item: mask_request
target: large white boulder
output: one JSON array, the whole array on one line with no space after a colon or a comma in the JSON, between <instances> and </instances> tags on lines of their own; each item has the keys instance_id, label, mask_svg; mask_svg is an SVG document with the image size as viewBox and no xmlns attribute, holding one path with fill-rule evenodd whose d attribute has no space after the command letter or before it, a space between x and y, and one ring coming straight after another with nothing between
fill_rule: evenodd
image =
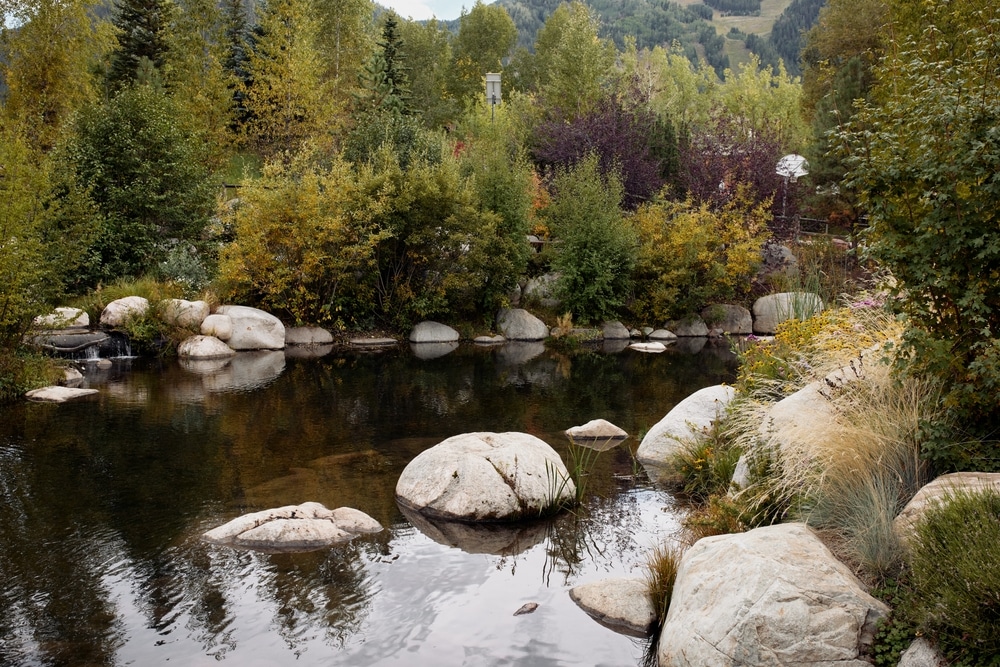
<instances>
[{"instance_id":1,"label":"large white boulder","mask_svg":"<svg viewBox=\"0 0 1000 667\"><path fill-rule=\"evenodd\" d=\"M409 342L418 344L427 343L449 343L458 341L460 337L459 332L449 326L437 322L429 321L424 321L417 324L410 333Z\"/></svg>"},{"instance_id":2,"label":"large white boulder","mask_svg":"<svg viewBox=\"0 0 1000 667\"><path fill-rule=\"evenodd\" d=\"M755 529L745 533L702 538L685 553L679 567L670 605L659 639L657 652L660 667L747 666L796 665L802 667L870 667L870 663L861 657L871 646L877 621L889 611L885 605L868 594L861 583L804 524L784 524Z\"/></svg>"},{"instance_id":3,"label":"large white boulder","mask_svg":"<svg viewBox=\"0 0 1000 667\"><path fill-rule=\"evenodd\" d=\"M506 339L514 341L540 341L549 336L549 328L540 319L523 309L500 309L497 318L497 328Z\"/></svg>"},{"instance_id":4,"label":"large white boulder","mask_svg":"<svg viewBox=\"0 0 1000 667\"><path fill-rule=\"evenodd\" d=\"M348 541L361 534L381 532L382 526L372 518L356 509L344 507L330 510L319 503L308 502L297 506L291 505L244 515L203 534L202 538L209 542L270 552L289 551L309 551Z\"/></svg>"},{"instance_id":5,"label":"large white boulder","mask_svg":"<svg viewBox=\"0 0 1000 667\"><path fill-rule=\"evenodd\" d=\"M49 329L76 328L82 328L89 327L90 322L88 313L82 309L69 307L57 307L52 313L34 318L33 324L36 328Z\"/></svg>"},{"instance_id":6,"label":"large white boulder","mask_svg":"<svg viewBox=\"0 0 1000 667\"><path fill-rule=\"evenodd\" d=\"M204 300L192 301L181 299L168 299L161 302L161 317L165 323L182 328L199 330L203 322L210 313L210 307Z\"/></svg>"},{"instance_id":7,"label":"large white boulder","mask_svg":"<svg viewBox=\"0 0 1000 667\"><path fill-rule=\"evenodd\" d=\"M656 465L664 465L668 463L673 454L707 432L717 420L724 415L726 407L736 394L732 387L723 385L715 385L698 390L679 403L662 419L648 431L637 449L636 456L640 462Z\"/></svg>"},{"instance_id":8,"label":"large white boulder","mask_svg":"<svg viewBox=\"0 0 1000 667\"><path fill-rule=\"evenodd\" d=\"M629 331L620 321L609 321L602 324L601 331L602 335L605 340L628 340L632 337Z\"/></svg>"},{"instance_id":9,"label":"large white boulder","mask_svg":"<svg viewBox=\"0 0 1000 667\"><path fill-rule=\"evenodd\" d=\"M226 305L219 308L216 313L229 316L232 322L232 334L226 343L235 350L279 350L285 347L285 327L276 317L264 311L252 307L232 305Z\"/></svg>"},{"instance_id":10,"label":"large white boulder","mask_svg":"<svg viewBox=\"0 0 1000 667\"><path fill-rule=\"evenodd\" d=\"M775 334L778 324L791 319L806 319L822 311L824 307L822 299L814 293L802 292L787 292L768 295L757 299L753 306L753 334Z\"/></svg>"},{"instance_id":11,"label":"large white boulder","mask_svg":"<svg viewBox=\"0 0 1000 667\"><path fill-rule=\"evenodd\" d=\"M107 327L121 327L130 317L141 317L148 311L149 303L146 298L138 296L129 296L109 302L103 310L100 319L100 324Z\"/></svg>"},{"instance_id":12,"label":"large white boulder","mask_svg":"<svg viewBox=\"0 0 1000 667\"><path fill-rule=\"evenodd\" d=\"M177 352L178 357L182 359L217 359L230 357L236 354L234 350L217 338L209 336L198 335L187 338L178 345Z\"/></svg>"},{"instance_id":13,"label":"large white boulder","mask_svg":"<svg viewBox=\"0 0 1000 667\"><path fill-rule=\"evenodd\" d=\"M644 579L635 577L600 580L579 585L572 588L569 593L572 600L587 613L601 623L617 631L634 636L647 637L656 623L656 612L649 594L649 585Z\"/></svg>"},{"instance_id":14,"label":"large white boulder","mask_svg":"<svg viewBox=\"0 0 1000 667\"><path fill-rule=\"evenodd\" d=\"M501 521L535 517L575 497L575 486L559 455L545 442L530 434L514 432L502 433L479 432L453 436L426 450L413 459L402 472L396 486L396 496L400 504L433 517L470 521Z\"/></svg>"}]
</instances>

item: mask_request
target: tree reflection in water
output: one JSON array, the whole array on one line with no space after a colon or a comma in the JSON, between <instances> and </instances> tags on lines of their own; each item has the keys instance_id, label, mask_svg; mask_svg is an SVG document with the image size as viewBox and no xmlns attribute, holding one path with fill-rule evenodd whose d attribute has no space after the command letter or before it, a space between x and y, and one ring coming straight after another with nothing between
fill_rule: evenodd
<instances>
[{"instance_id":1,"label":"tree reflection in water","mask_svg":"<svg viewBox=\"0 0 1000 667\"><path fill-rule=\"evenodd\" d=\"M634 651L628 641L593 631L592 621L578 614L562 588L587 578L634 569L657 537L669 498L636 479L631 453L637 440L599 456L583 506L476 549L461 531L411 524L394 502L394 486L400 472L417 453L450 436L468 431L527 431L547 441L566 457L564 429L601 416L638 436L691 391L732 378L734 360L709 349L697 355L555 355L540 349L482 350L463 347L444 358L419 360L404 350L308 360L272 354L240 355L215 370L139 360L88 376L101 392L95 401L56 406L20 403L0 411L0 665L206 664L225 657L243 664L274 664L297 656L302 664L374 665L394 661L409 665L457 665L480 653L502 663L628 662ZM304 554L262 554L202 543L199 534L242 513L307 501L357 508L378 520L387 530L332 548ZM508 616L529 598L544 603L528 622Z\"/></svg>"}]
</instances>

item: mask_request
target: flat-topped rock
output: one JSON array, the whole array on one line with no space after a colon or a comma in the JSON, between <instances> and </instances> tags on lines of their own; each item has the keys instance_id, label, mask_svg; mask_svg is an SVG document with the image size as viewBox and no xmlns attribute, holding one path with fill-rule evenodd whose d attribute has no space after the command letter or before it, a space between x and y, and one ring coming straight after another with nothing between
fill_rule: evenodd
<instances>
[{"instance_id":1,"label":"flat-topped rock","mask_svg":"<svg viewBox=\"0 0 1000 667\"><path fill-rule=\"evenodd\" d=\"M291 505L244 515L203 534L204 540L214 543L269 552L288 552L309 551L348 541L361 534L381 532L382 526L369 516L355 509L345 507L329 510L320 503L308 502L300 505Z\"/></svg>"},{"instance_id":2,"label":"flat-topped rock","mask_svg":"<svg viewBox=\"0 0 1000 667\"><path fill-rule=\"evenodd\" d=\"M628 348L638 352L649 353L662 353L667 349L665 344L661 342L657 342L640 342L629 344Z\"/></svg>"},{"instance_id":3,"label":"flat-topped rock","mask_svg":"<svg viewBox=\"0 0 1000 667\"><path fill-rule=\"evenodd\" d=\"M545 442L530 434L514 432L500 433L477 432L453 436L417 455L402 472L396 486L397 502L411 509L438 518L466 521L505 521L533 518L575 497L575 486L559 455Z\"/></svg>"},{"instance_id":4,"label":"flat-topped rock","mask_svg":"<svg viewBox=\"0 0 1000 667\"><path fill-rule=\"evenodd\" d=\"M589 615L604 625L624 634L640 637L648 637L656 623L656 612L649 594L649 584L643 579L634 577L626 578L605 579L576 586L569 591L571 599Z\"/></svg>"},{"instance_id":5,"label":"flat-topped rock","mask_svg":"<svg viewBox=\"0 0 1000 667\"><path fill-rule=\"evenodd\" d=\"M484 335L475 337L473 341L476 345L490 346L495 345L501 345L505 343L507 339L503 336L498 334L499 335L490 336Z\"/></svg>"},{"instance_id":6,"label":"flat-topped rock","mask_svg":"<svg viewBox=\"0 0 1000 667\"><path fill-rule=\"evenodd\" d=\"M389 347L397 345L398 341L396 339L387 337L372 337L370 338L354 338L349 340L350 345L358 347L372 347L376 348L381 347Z\"/></svg>"},{"instance_id":7,"label":"flat-topped rock","mask_svg":"<svg viewBox=\"0 0 1000 667\"><path fill-rule=\"evenodd\" d=\"M334 339L332 333L327 330L320 327L294 327L285 329L285 344L295 346L322 345L329 345L333 343Z\"/></svg>"},{"instance_id":8,"label":"flat-topped rock","mask_svg":"<svg viewBox=\"0 0 1000 667\"><path fill-rule=\"evenodd\" d=\"M409 341L416 344L433 343L449 343L458 341L460 337L459 332L449 326L437 322L429 321L424 321L419 323L414 327L409 336Z\"/></svg>"},{"instance_id":9,"label":"flat-topped rock","mask_svg":"<svg viewBox=\"0 0 1000 667\"><path fill-rule=\"evenodd\" d=\"M49 386L29 391L24 395L31 401L60 403L98 394L98 390L60 386Z\"/></svg>"}]
</instances>

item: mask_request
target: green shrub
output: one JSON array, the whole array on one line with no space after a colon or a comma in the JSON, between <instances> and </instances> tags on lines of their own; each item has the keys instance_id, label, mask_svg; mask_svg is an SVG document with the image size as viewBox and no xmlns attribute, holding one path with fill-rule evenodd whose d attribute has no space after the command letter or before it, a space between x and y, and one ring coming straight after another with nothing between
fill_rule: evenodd
<instances>
[{"instance_id":1,"label":"green shrub","mask_svg":"<svg viewBox=\"0 0 1000 667\"><path fill-rule=\"evenodd\" d=\"M696 502L706 502L710 496L724 493L728 490L741 454L728 438L720 421L715 421L707 433L702 434L675 451L668 461L668 468L671 472L677 489L683 496Z\"/></svg>"},{"instance_id":2,"label":"green shrub","mask_svg":"<svg viewBox=\"0 0 1000 667\"><path fill-rule=\"evenodd\" d=\"M27 391L56 383L61 376L61 372L54 360L46 356L22 349L15 349L0 347L0 404L7 403L21 399Z\"/></svg>"},{"instance_id":3,"label":"green shrub","mask_svg":"<svg viewBox=\"0 0 1000 667\"><path fill-rule=\"evenodd\" d=\"M604 181L599 172L597 158L592 154L571 169L559 173L552 183L555 193L545 215L558 244L551 266L561 274L556 293L562 302L562 308L571 312L577 321L584 324L614 317L618 308L624 304L630 290L632 269L635 263L636 251L634 231L624 220L619 207L622 196L622 185L615 177Z\"/></svg>"},{"instance_id":4,"label":"green shrub","mask_svg":"<svg viewBox=\"0 0 1000 667\"><path fill-rule=\"evenodd\" d=\"M945 651L954 660L968 660L977 665L1000 665L1000 570L997 566L997 548L1000 543L1000 492L986 491L957 493L940 505L930 508L917 524L908 547L914 594L914 612L926 630L934 632Z\"/></svg>"}]
</instances>

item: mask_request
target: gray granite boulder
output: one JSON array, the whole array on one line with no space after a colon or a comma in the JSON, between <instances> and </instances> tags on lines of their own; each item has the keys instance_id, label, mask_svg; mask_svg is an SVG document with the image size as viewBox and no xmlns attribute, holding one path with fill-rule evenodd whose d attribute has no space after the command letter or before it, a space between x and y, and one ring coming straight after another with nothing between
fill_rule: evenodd
<instances>
[{"instance_id":1,"label":"gray granite boulder","mask_svg":"<svg viewBox=\"0 0 1000 667\"><path fill-rule=\"evenodd\" d=\"M742 533L703 538L690 547L681 560L667 616L660 635L657 651L660 667L714 665L719 667L790 665L806 667L870 667L870 663L863 658L872 645L877 621L889 612L886 605L872 597L847 566L840 562L805 524L779 524Z\"/></svg>"},{"instance_id":2,"label":"gray granite boulder","mask_svg":"<svg viewBox=\"0 0 1000 667\"><path fill-rule=\"evenodd\" d=\"M558 282L560 277L558 273L553 272L528 280L521 294L521 300L527 304L536 303L547 308L555 308L559 306L560 302L555 297Z\"/></svg>"},{"instance_id":3,"label":"gray granite boulder","mask_svg":"<svg viewBox=\"0 0 1000 667\"><path fill-rule=\"evenodd\" d=\"M331 345L334 341L333 335L327 330L320 327L291 327L285 329L285 345L292 345L303 346L314 345Z\"/></svg>"},{"instance_id":4,"label":"gray granite boulder","mask_svg":"<svg viewBox=\"0 0 1000 667\"><path fill-rule=\"evenodd\" d=\"M165 323L182 328L200 330L201 324L210 313L210 308L207 302L201 300L195 301L189 301L181 299L168 299L161 302L160 307L160 316Z\"/></svg>"},{"instance_id":5,"label":"gray granite boulder","mask_svg":"<svg viewBox=\"0 0 1000 667\"><path fill-rule=\"evenodd\" d=\"M665 342L676 341L678 336L672 332L666 329L656 329L647 334L648 339L651 341Z\"/></svg>"},{"instance_id":6,"label":"gray granite boulder","mask_svg":"<svg viewBox=\"0 0 1000 667\"><path fill-rule=\"evenodd\" d=\"M630 331L619 321L610 321L603 324L601 330L604 339L613 340L619 340L630 339L631 337Z\"/></svg>"},{"instance_id":7,"label":"gray granite boulder","mask_svg":"<svg viewBox=\"0 0 1000 667\"><path fill-rule=\"evenodd\" d=\"M634 577L594 581L573 587L569 592L571 599L582 609L601 624L624 634L640 637L649 636L656 623L656 612L649 594L649 584L643 579Z\"/></svg>"},{"instance_id":8,"label":"gray granite boulder","mask_svg":"<svg viewBox=\"0 0 1000 667\"><path fill-rule=\"evenodd\" d=\"M715 385L698 390L679 403L663 418L648 431L637 449L636 457L640 462L655 465L666 465L673 454L703 435L719 419L725 414L726 407L736 394L732 387L723 385Z\"/></svg>"},{"instance_id":9,"label":"gray granite boulder","mask_svg":"<svg viewBox=\"0 0 1000 667\"><path fill-rule=\"evenodd\" d=\"M822 311L824 307L822 299L816 294L805 292L786 292L764 296L756 300L753 306L753 334L772 334L776 332L777 325L785 321L793 319L806 319Z\"/></svg>"},{"instance_id":10,"label":"gray granite boulder","mask_svg":"<svg viewBox=\"0 0 1000 667\"><path fill-rule=\"evenodd\" d=\"M33 323L34 327L42 329L83 328L89 327L90 321L88 313L82 309L69 307L57 307L52 313L34 318Z\"/></svg>"},{"instance_id":11,"label":"gray granite boulder","mask_svg":"<svg viewBox=\"0 0 1000 667\"><path fill-rule=\"evenodd\" d=\"M424 321L417 324L410 333L409 341L416 344L429 343L449 343L458 341L460 337L459 332L449 326L437 322L429 321Z\"/></svg>"},{"instance_id":12,"label":"gray granite boulder","mask_svg":"<svg viewBox=\"0 0 1000 667\"><path fill-rule=\"evenodd\" d=\"M535 517L575 497L575 487L561 458L547 443L532 435L517 432L499 433L478 432L453 436L419 454L405 468L399 478L396 488L397 501L404 506L432 517L465 521L506 521Z\"/></svg>"},{"instance_id":13,"label":"gray granite boulder","mask_svg":"<svg viewBox=\"0 0 1000 667\"><path fill-rule=\"evenodd\" d=\"M282 350L285 345L285 327L276 317L262 310L246 306L226 305L218 309L217 314L229 316L232 321L232 336L225 342L235 350Z\"/></svg>"},{"instance_id":14,"label":"gray granite boulder","mask_svg":"<svg viewBox=\"0 0 1000 667\"><path fill-rule=\"evenodd\" d=\"M708 335L709 331L705 322L699 317L695 316L679 320L671 321L666 324L666 328L680 338L689 337L703 337Z\"/></svg>"},{"instance_id":15,"label":"gray granite boulder","mask_svg":"<svg viewBox=\"0 0 1000 667\"><path fill-rule=\"evenodd\" d=\"M30 400L40 402L49 402L60 403L89 396L96 395L99 391L95 389L74 388L62 386L50 386L29 391L24 396Z\"/></svg>"},{"instance_id":16,"label":"gray granite boulder","mask_svg":"<svg viewBox=\"0 0 1000 667\"><path fill-rule=\"evenodd\" d=\"M318 503L308 502L297 506L292 505L244 515L203 534L202 538L209 542L269 552L296 552L313 550L348 541L361 534L375 533L382 530L382 526L369 516L355 509L346 507L330 510Z\"/></svg>"},{"instance_id":17,"label":"gray granite boulder","mask_svg":"<svg viewBox=\"0 0 1000 667\"><path fill-rule=\"evenodd\" d=\"M727 334L740 335L748 335L753 333L753 318L751 312L743 306L726 304L715 304L702 310L701 317L711 329L720 331Z\"/></svg>"},{"instance_id":18,"label":"gray granite boulder","mask_svg":"<svg viewBox=\"0 0 1000 667\"><path fill-rule=\"evenodd\" d=\"M915 526L929 508L945 503L957 493L973 493L988 490L1000 494L1000 473L968 472L961 472L941 475L920 489L895 518L893 528L899 538L905 543L912 534Z\"/></svg>"},{"instance_id":19,"label":"gray granite boulder","mask_svg":"<svg viewBox=\"0 0 1000 667\"><path fill-rule=\"evenodd\" d=\"M497 318L497 328L506 339L514 341L541 341L549 336L549 329L544 322L524 309L500 309Z\"/></svg>"},{"instance_id":20,"label":"gray granite boulder","mask_svg":"<svg viewBox=\"0 0 1000 667\"><path fill-rule=\"evenodd\" d=\"M223 341L227 341L232 337L233 329L233 321L229 316L216 313L207 316L201 324L200 330L202 335L211 336Z\"/></svg>"},{"instance_id":21,"label":"gray granite boulder","mask_svg":"<svg viewBox=\"0 0 1000 667\"><path fill-rule=\"evenodd\" d=\"M209 336L198 335L187 338L178 345L177 356L183 359L214 359L225 358L233 356L237 353L225 343L217 338Z\"/></svg>"},{"instance_id":22,"label":"gray granite boulder","mask_svg":"<svg viewBox=\"0 0 1000 667\"><path fill-rule=\"evenodd\" d=\"M149 305L148 300L143 297L137 296L130 296L115 300L107 304L102 312L100 319L101 325L108 327L121 327L129 318L143 316L148 311Z\"/></svg>"}]
</instances>

